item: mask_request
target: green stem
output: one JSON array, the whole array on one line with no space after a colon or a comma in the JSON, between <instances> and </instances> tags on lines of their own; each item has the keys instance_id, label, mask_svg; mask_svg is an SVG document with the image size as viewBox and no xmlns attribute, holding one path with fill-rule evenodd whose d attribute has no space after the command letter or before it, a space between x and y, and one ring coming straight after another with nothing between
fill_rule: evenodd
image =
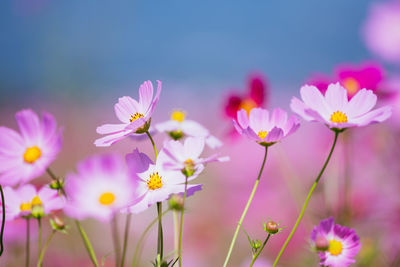
<instances>
[{"instance_id":1,"label":"green stem","mask_svg":"<svg viewBox=\"0 0 400 267\"><path fill-rule=\"evenodd\" d=\"M156 159L158 156L158 154L156 146L154 141L151 135L147 130L146 133L150 140L152 144L154 151Z\"/></svg>"},{"instance_id":2,"label":"green stem","mask_svg":"<svg viewBox=\"0 0 400 267\"><path fill-rule=\"evenodd\" d=\"M60 188L61 193L65 196L66 196L65 190L64 189L61 183L59 178L54 174L50 168L47 168L46 171L48 173L52 180L56 181L57 183Z\"/></svg>"},{"instance_id":3,"label":"green stem","mask_svg":"<svg viewBox=\"0 0 400 267\"><path fill-rule=\"evenodd\" d=\"M90 241L86 233L78 220L75 220L76 225L79 231L84 243L86 249L89 255L91 260L95 267L99 267L97 259L94 251Z\"/></svg>"},{"instance_id":4,"label":"green stem","mask_svg":"<svg viewBox=\"0 0 400 267\"><path fill-rule=\"evenodd\" d=\"M338 137L339 133L338 131L335 131L335 135L333 143L331 149L327 158L319 174L313 184L308 194L301 210L298 218L292 230L281 249L273 264L273 267L275 267L277 264L286 247L290 241L296 230L303 216L312 194L321 177L325 170L331 157L337 142Z\"/></svg>"},{"instance_id":5,"label":"green stem","mask_svg":"<svg viewBox=\"0 0 400 267\"><path fill-rule=\"evenodd\" d=\"M121 262L121 267L123 267L125 262L125 258L126 254L128 241L129 235L130 226L131 222L132 213L128 213L126 219L124 234L123 247Z\"/></svg>"},{"instance_id":6,"label":"green stem","mask_svg":"<svg viewBox=\"0 0 400 267\"><path fill-rule=\"evenodd\" d=\"M119 235L118 231L117 218L115 214L114 216L111 223L112 231L112 236L114 245L115 259L115 265L116 267L120 266L120 258L121 252Z\"/></svg>"},{"instance_id":7,"label":"green stem","mask_svg":"<svg viewBox=\"0 0 400 267\"><path fill-rule=\"evenodd\" d=\"M265 152L263 161L257 178L252 191L245 207L242 214L237 226L232 240L230 246L229 250L224 263L223 267L226 267L227 265L233 250L240 228L241 225L244 219L248 209L251 203L259 183L265 164L267 156L268 151L268 147L266 145L265 150Z\"/></svg>"},{"instance_id":8,"label":"green stem","mask_svg":"<svg viewBox=\"0 0 400 267\"><path fill-rule=\"evenodd\" d=\"M263 244L261 247L253 257L251 264L250 263L249 267L252 267L258 257L263 249L267 243L271 235L272 234L268 234L268 235Z\"/></svg>"},{"instance_id":9,"label":"green stem","mask_svg":"<svg viewBox=\"0 0 400 267\"><path fill-rule=\"evenodd\" d=\"M0 188L2 211L2 219L0 235L0 257L3 253L4 249L3 238L5 223L6 216L5 213L6 213L5 202L4 194L2 186L0 184Z\"/></svg>"},{"instance_id":10,"label":"green stem","mask_svg":"<svg viewBox=\"0 0 400 267\"><path fill-rule=\"evenodd\" d=\"M187 190L188 178L186 175L185 184L185 188L183 198L183 203L181 212L180 223L179 239L178 256L179 267L182 267L182 246L183 228L184 208L185 201L187 194Z\"/></svg>"},{"instance_id":11,"label":"green stem","mask_svg":"<svg viewBox=\"0 0 400 267\"><path fill-rule=\"evenodd\" d=\"M135 249L134 257L132 263L132 267L133 267L137 266L137 262L139 261L138 257L139 251L140 246L144 239L146 235L154 224L158 221L159 221L159 216L157 216L146 228L142 234L139 238ZM166 209L161 215L161 217L165 215L166 213L170 211L170 209Z\"/></svg>"},{"instance_id":12,"label":"green stem","mask_svg":"<svg viewBox=\"0 0 400 267\"><path fill-rule=\"evenodd\" d=\"M30 219L28 218L26 218L26 255L25 266L28 267L29 267L30 257Z\"/></svg>"},{"instance_id":13,"label":"green stem","mask_svg":"<svg viewBox=\"0 0 400 267\"><path fill-rule=\"evenodd\" d=\"M42 245L42 223L41 218L39 218L37 219L38 223L38 258L40 257Z\"/></svg>"},{"instance_id":14,"label":"green stem","mask_svg":"<svg viewBox=\"0 0 400 267\"><path fill-rule=\"evenodd\" d=\"M37 263L37 267L41 267L42 265L42 264L46 250L47 250L48 246L50 243L52 239L56 232L57 231L53 230L48 238L41 251L39 255L38 261Z\"/></svg>"},{"instance_id":15,"label":"green stem","mask_svg":"<svg viewBox=\"0 0 400 267\"><path fill-rule=\"evenodd\" d=\"M161 261L157 262L160 264L163 259L163 238L162 219L162 202L157 202L158 223L158 233L157 252L158 257L159 255L159 260Z\"/></svg>"}]
</instances>

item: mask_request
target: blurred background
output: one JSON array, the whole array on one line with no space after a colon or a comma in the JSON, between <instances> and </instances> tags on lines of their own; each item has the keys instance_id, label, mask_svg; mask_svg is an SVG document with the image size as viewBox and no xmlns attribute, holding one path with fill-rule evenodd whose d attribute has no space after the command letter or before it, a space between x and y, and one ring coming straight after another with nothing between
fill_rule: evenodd
<instances>
[{"instance_id":1,"label":"blurred background","mask_svg":"<svg viewBox=\"0 0 400 267\"><path fill-rule=\"evenodd\" d=\"M256 105L271 108L279 106L288 109L291 97L299 95L299 88L306 83L321 84L328 81L341 81L341 71L347 68L358 74L371 65L381 74L372 88L380 96L379 105L388 104L394 106L394 115L388 122L349 131L342 139L321 184L313 197L304 220L281 261L281 266L318 266L318 257L311 249L309 238L312 227L329 216L334 216L336 221L355 229L362 241L362 249L357 258L357 266L399 266L400 237L400 172L399 168L400 50L400 1L316 1L202 1L197 3L179 0L165 1L107 1L8 0L0 2L0 125L16 128L14 113L23 108L31 108L38 112L45 110L55 115L60 125L64 127L64 148L52 166L53 171L62 176L74 170L76 163L91 154L115 151L125 155L136 147L151 154L151 147L148 141L124 140L109 148L97 148L92 144L98 136L95 130L100 124L117 122L112 108L120 96L138 97L138 87L145 80L162 80L164 89L151 123L167 121L173 108L185 109L189 119L199 121L224 143L221 153L230 156L231 162L211 165L199 179L205 188L189 199L184 231L184 267L221 266L235 227L252 187L262 160L263 148L234 135L231 121L232 99L247 100L256 81L264 96ZM260 186L243 226L254 239L263 239L262 221L270 218L291 229L310 185L321 167L333 138L333 133L323 126L305 122L296 134L271 148ZM45 266L91 266L75 226L71 225L69 236L57 235L48 251ZM20 222L10 222L6 236L6 254L0 258L0 266L22 266L24 259L24 228ZM111 234L108 226L88 219L84 224L99 256L103 256L112 250ZM259 266L270 266L290 230L286 230L272 238L262 255ZM157 213L154 207L133 218L130 252L134 249L136 239ZM240 234L232 259L232 266L246 266L251 258L251 251L244 234ZM141 265L148 267L155 254L156 228L147 241ZM173 250L173 231L172 216L165 218L166 246ZM168 136L161 133L155 136L159 147ZM46 182L49 178L45 176L34 181L38 184ZM113 266L112 254L106 261L106 266ZM121 215L120 220L122 230L125 217Z\"/></svg>"}]
</instances>

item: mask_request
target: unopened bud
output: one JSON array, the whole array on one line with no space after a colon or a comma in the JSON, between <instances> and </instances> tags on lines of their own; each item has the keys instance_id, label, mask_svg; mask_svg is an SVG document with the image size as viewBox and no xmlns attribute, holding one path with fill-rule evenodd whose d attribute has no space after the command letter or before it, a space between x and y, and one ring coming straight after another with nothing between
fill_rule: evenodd
<instances>
[{"instance_id":1,"label":"unopened bud","mask_svg":"<svg viewBox=\"0 0 400 267\"><path fill-rule=\"evenodd\" d=\"M42 204L34 204L36 205L32 205L31 216L37 219L38 219L42 218L44 215L44 209Z\"/></svg>"},{"instance_id":2,"label":"unopened bud","mask_svg":"<svg viewBox=\"0 0 400 267\"><path fill-rule=\"evenodd\" d=\"M149 130L151 122L151 117L149 120L144 123L144 125L136 130L135 133L140 134L146 133Z\"/></svg>"},{"instance_id":3,"label":"unopened bud","mask_svg":"<svg viewBox=\"0 0 400 267\"><path fill-rule=\"evenodd\" d=\"M182 171L183 174L187 177L188 177L192 176L195 172L196 168L195 170L195 163L192 159L188 159L184 162L184 166L185 166L183 170Z\"/></svg>"},{"instance_id":4,"label":"unopened bud","mask_svg":"<svg viewBox=\"0 0 400 267\"><path fill-rule=\"evenodd\" d=\"M53 180L49 185L50 188L52 189L59 190L63 188L64 186L64 182L62 180L56 179L58 180Z\"/></svg>"},{"instance_id":5,"label":"unopened bud","mask_svg":"<svg viewBox=\"0 0 400 267\"><path fill-rule=\"evenodd\" d=\"M182 131L181 130L178 130L174 131L168 132L169 136L173 139L176 140L180 140L184 135Z\"/></svg>"},{"instance_id":6,"label":"unopened bud","mask_svg":"<svg viewBox=\"0 0 400 267\"><path fill-rule=\"evenodd\" d=\"M268 232L270 234L274 234L278 233L280 229L279 230L279 226L276 222L272 221L268 221L264 226L264 230Z\"/></svg>"},{"instance_id":7,"label":"unopened bud","mask_svg":"<svg viewBox=\"0 0 400 267\"><path fill-rule=\"evenodd\" d=\"M252 248L256 250L260 248L261 246L261 241L259 240L253 240L251 243Z\"/></svg>"},{"instance_id":8,"label":"unopened bud","mask_svg":"<svg viewBox=\"0 0 400 267\"><path fill-rule=\"evenodd\" d=\"M184 206L184 202L182 196L178 195L179 194L173 194L169 200L169 205L171 209L180 211L182 210Z\"/></svg>"},{"instance_id":9,"label":"unopened bud","mask_svg":"<svg viewBox=\"0 0 400 267\"><path fill-rule=\"evenodd\" d=\"M317 236L317 237L315 241L315 246L318 251L325 251L329 249L329 242L325 237L321 236Z\"/></svg>"}]
</instances>

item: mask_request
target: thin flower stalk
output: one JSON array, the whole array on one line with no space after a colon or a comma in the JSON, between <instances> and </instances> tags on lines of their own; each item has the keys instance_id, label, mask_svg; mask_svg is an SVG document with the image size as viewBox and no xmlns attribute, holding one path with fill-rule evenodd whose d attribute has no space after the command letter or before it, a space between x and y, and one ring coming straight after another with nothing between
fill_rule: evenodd
<instances>
[{"instance_id":1,"label":"thin flower stalk","mask_svg":"<svg viewBox=\"0 0 400 267\"><path fill-rule=\"evenodd\" d=\"M333 143L331 149L327 158L320 172L309 191L309 192L304 203L297 220L294 226L285 242L275 260L273 264L273 267L275 267L277 264L286 247L290 241L296 230L303 216L308 204L312 194L319 181L327 166L335 148L340 131L335 131L335 135Z\"/></svg>"},{"instance_id":2,"label":"thin flower stalk","mask_svg":"<svg viewBox=\"0 0 400 267\"><path fill-rule=\"evenodd\" d=\"M40 252L37 264L37 267L41 267L42 265L45 253L50 243L56 232L56 230L53 230L48 238L45 243L43 247Z\"/></svg>"},{"instance_id":3,"label":"thin flower stalk","mask_svg":"<svg viewBox=\"0 0 400 267\"><path fill-rule=\"evenodd\" d=\"M76 225L79 231L84 243L86 249L91 259L91 260L95 267L99 267L99 265L94 251L91 243L86 233L78 220L75 220Z\"/></svg>"},{"instance_id":4,"label":"thin flower stalk","mask_svg":"<svg viewBox=\"0 0 400 267\"><path fill-rule=\"evenodd\" d=\"M0 256L1 256L4 250L3 238L5 223L6 216L4 210L5 212L5 201L3 189L1 185L0 186L1 201L2 205L2 220L0 234Z\"/></svg>"},{"instance_id":5,"label":"thin flower stalk","mask_svg":"<svg viewBox=\"0 0 400 267\"><path fill-rule=\"evenodd\" d=\"M114 246L115 258L115 266L120 266L121 258L120 259L121 253L121 249L120 244L119 233L118 231L117 218L115 214L114 216L111 223L111 229Z\"/></svg>"},{"instance_id":6,"label":"thin flower stalk","mask_svg":"<svg viewBox=\"0 0 400 267\"><path fill-rule=\"evenodd\" d=\"M245 207L242 214L235 231L233 238L231 242L230 247L223 266L226 267L228 263L234 247L240 228L245 217L249 207L253 199L260 180L265 164L267 158L268 150L268 146L265 146L265 151L264 158L262 163L261 168L255 183L252 191Z\"/></svg>"},{"instance_id":7,"label":"thin flower stalk","mask_svg":"<svg viewBox=\"0 0 400 267\"><path fill-rule=\"evenodd\" d=\"M183 201L181 213L180 222L179 241L178 249L179 267L182 267L182 246L183 228L184 209L185 200L187 195L187 188L188 180L188 176L186 176L185 183L185 189L183 197Z\"/></svg>"},{"instance_id":8,"label":"thin flower stalk","mask_svg":"<svg viewBox=\"0 0 400 267\"><path fill-rule=\"evenodd\" d=\"M132 213L128 213L126 218L124 234L123 247L121 259L121 267L123 267L125 263L125 259L127 248L129 235L131 220L132 217Z\"/></svg>"},{"instance_id":9,"label":"thin flower stalk","mask_svg":"<svg viewBox=\"0 0 400 267\"><path fill-rule=\"evenodd\" d=\"M271 235L272 234L268 234L268 235L263 243L263 244L259 250L258 250L256 254L254 254L253 258L249 266L250 267L252 267L260 254L263 249L267 243Z\"/></svg>"},{"instance_id":10,"label":"thin flower stalk","mask_svg":"<svg viewBox=\"0 0 400 267\"><path fill-rule=\"evenodd\" d=\"M26 251L25 266L28 267L29 267L30 257L30 219L28 218L26 218L26 242L25 253Z\"/></svg>"}]
</instances>

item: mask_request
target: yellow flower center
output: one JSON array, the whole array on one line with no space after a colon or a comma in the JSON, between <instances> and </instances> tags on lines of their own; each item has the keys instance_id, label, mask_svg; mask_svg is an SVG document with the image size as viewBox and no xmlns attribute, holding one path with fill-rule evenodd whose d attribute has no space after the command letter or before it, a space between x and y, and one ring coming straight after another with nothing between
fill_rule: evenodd
<instances>
[{"instance_id":1,"label":"yellow flower center","mask_svg":"<svg viewBox=\"0 0 400 267\"><path fill-rule=\"evenodd\" d=\"M26 203L22 203L20 206L20 211L31 211L31 203L27 202Z\"/></svg>"},{"instance_id":2,"label":"yellow flower center","mask_svg":"<svg viewBox=\"0 0 400 267\"><path fill-rule=\"evenodd\" d=\"M330 122L337 123L346 123L348 121L347 117L344 113L340 111L338 111L334 112L331 116L330 120L332 121Z\"/></svg>"},{"instance_id":3,"label":"yellow flower center","mask_svg":"<svg viewBox=\"0 0 400 267\"><path fill-rule=\"evenodd\" d=\"M176 110L172 112L171 116L171 120L175 120L176 121L181 122L185 120L186 113L182 111Z\"/></svg>"},{"instance_id":4,"label":"yellow flower center","mask_svg":"<svg viewBox=\"0 0 400 267\"><path fill-rule=\"evenodd\" d=\"M144 115L140 113L136 112L135 114L131 115L130 122L132 122L142 117L144 117Z\"/></svg>"},{"instance_id":5,"label":"yellow flower center","mask_svg":"<svg viewBox=\"0 0 400 267\"><path fill-rule=\"evenodd\" d=\"M247 113L248 115L252 109L256 107L257 107L257 105L255 101L249 98L247 98L242 101L241 102L239 106L239 110L242 109L244 109Z\"/></svg>"},{"instance_id":6,"label":"yellow flower center","mask_svg":"<svg viewBox=\"0 0 400 267\"><path fill-rule=\"evenodd\" d=\"M148 180L147 181L147 185L150 190L155 190L161 188L163 186L161 178L162 178L159 174L158 172L153 172L150 176Z\"/></svg>"},{"instance_id":7,"label":"yellow flower center","mask_svg":"<svg viewBox=\"0 0 400 267\"><path fill-rule=\"evenodd\" d=\"M106 192L106 193L101 194L99 198L100 205L101 204L107 206L112 204L115 200L115 196L114 194L110 192Z\"/></svg>"},{"instance_id":8,"label":"yellow flower center","mask_svg":"<svg viewBox=\"0 0 400 267\"><path fill-rule=\"evenodd\" d=\"M25 162L31 164L35 162L35 161L41 157L41 149L36 146L31 147L27 148L23 156Z\"/></svg>"},{"instance_id":9,"label":"yellow flower center","mask_svg":"<svg viewBox=\"0 0 400 267\"><path fill-rule=\"evenodd\" d=\"M267 131L260 131L258 134L259 137L263 140L264 140L268 133Z\"/></svg>"},{"instance_id":10,"label":"yellow flower center","mask_svg":"<svg viewBox=\"0 0 400 267\"><path fill-rule=\"evenodd\" d=\"M43 204L41 200L38 196L36 196L32 199L31 204L33 206L37 205L41 205Z\"/></svg>"},{"instance_id":11,"label":"yellow flower center","mask_svg":"<svg viewBox=\"0 0 400 267\"><path fill-rule=\"evenodd\" d=\"M336 256L340 254L342 252L343 246L341 242L333 239L329 241L329 249L328 249L330 254Z\"/></svg>"},{"instance_id":12,"label":"yellow flower center","mask_svg":"<svg viewBox=\"0 0 400 267\"><path fill-rule=\"evenodd\" d=\"M343 85L346 89L350 95L354 95L355 93L359 91L360 87L360 86L357 80L351 77L348 77L350 78L346 78L343 82Z\"/></svg>"}]
</instances>

